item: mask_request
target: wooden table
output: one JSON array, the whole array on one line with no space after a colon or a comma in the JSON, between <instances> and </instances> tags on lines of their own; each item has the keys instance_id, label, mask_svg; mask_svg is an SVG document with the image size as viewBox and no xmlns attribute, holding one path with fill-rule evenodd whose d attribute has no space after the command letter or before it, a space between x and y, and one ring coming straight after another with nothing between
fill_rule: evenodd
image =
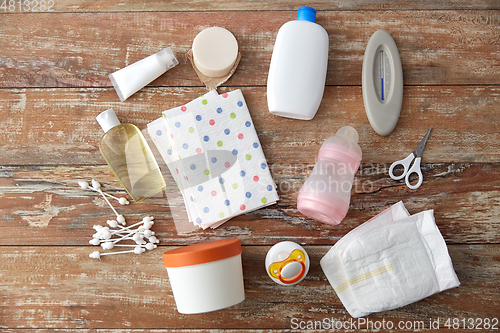
<instances>
[{"instance_id":1,"label":"wooden table","mask_svg":"<svg viewBox=\"0 0 500 333\"><path fill-rule=\"evenodd\" d=\"M433 208L438 225L447 243L461 286L396 310L371 315L368 320L426 324L423 331L431 330L430 322L440 319L441 332L450 331L444 325L447 318L470 319L482 329L487 319L499 318L500 139L500 2L491 0L434 2L342 1L338 2L318 1L311 3L318 11L317 20L329 33L330 47L327 84L321 106L313 121L298 121L270 115L266 101L266 79L275 38L280 25L294 18L301 1L115 1L48 0L33 10L34 2L6 1L0 9L0 200L0 326L6 332L19 332L26 328L36 328L43 332L82 332L86 329L124 329L128 331L215 329L290 329L296 323L333 318L344 322L350 318L321 270L319 260L341 236L401 199L411 213ZM106 257L99 262L87 256L96 249L88 244L95 224L102 224L113 215L98 194L78 188L77 181L96 178L114 194L125 195L97 149L102 132L94 118L99 112L113 107L122 121L142 127L160 116L161 112L189 101L206 92L185 56L196 34L209 26L224 26L236 35L243 57L235 74L218 92L242 89L279 191L280 203L233 219L217 229L177 235L168 206L157 200L118 208L133 221L149 213L156 217L154 228L161 242L159 249L140 255L118 255ZM180 315L176 310L161 253L178 246L235 236L242 241L246 299L243 303L221 311L197 315ZM304 217L296 209L296 194L313 168L320 144L344 124L357 128L363 153L361 170L356 174L349 214L339 226L329 226ZM404 76L404 96L401 116L393 134L382 138L372 130L365 114L361 90L362 57L369 37L380 28L392 34L400 51ZM171 45L181 63L126 101L120 102L107 76L114 71ZM303 244L313 260L306 280L294 287L280 287L269 279L264 268L265 253L272 245L285 239ZM424 184L416 191L388 177L389 164L408 155L430 127L434 127L423 156Z\"/></svg>"}]
</instances>

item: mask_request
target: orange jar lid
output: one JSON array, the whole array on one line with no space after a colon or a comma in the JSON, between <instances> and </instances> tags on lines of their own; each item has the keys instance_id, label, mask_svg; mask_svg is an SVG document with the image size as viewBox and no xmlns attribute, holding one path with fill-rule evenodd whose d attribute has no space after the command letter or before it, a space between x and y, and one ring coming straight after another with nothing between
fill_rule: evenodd
<instances>
[{"instance_id":1,"label":"orange jar lid","mask_svg":"<svg viewBox=\"0 0 500 333\"><path fill-rule=\"evenodd\" d=\"M170 268L196 265L220 260L232 257L242 253L241 244L239 239L224 239L222 240L218 240L195 244L171 250L163 253L164 266Z\"/></svg>"}]
</instances>

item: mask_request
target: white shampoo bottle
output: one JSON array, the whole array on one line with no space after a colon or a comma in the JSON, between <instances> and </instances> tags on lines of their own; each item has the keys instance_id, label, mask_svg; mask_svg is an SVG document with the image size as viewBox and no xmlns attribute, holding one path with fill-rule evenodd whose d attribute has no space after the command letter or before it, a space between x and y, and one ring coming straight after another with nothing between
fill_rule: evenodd
<instances>
[{"instance_id":1,"label":"white shampoo bottle","mask_svg":"<svg viewBox=\"0 0 500 333\"><path fill-rule=\"evenodd\" d=\"M269 110L272 114L295 119L310 120L315 116L321 102L325 85L327 69L329 44L328 34L323 27L315 23L316 12L314 8L304 6L299 8L296 20L287 22L279 29L276 40L271 60L267 85L267 98Z\"/></svg>"}]
</instances>

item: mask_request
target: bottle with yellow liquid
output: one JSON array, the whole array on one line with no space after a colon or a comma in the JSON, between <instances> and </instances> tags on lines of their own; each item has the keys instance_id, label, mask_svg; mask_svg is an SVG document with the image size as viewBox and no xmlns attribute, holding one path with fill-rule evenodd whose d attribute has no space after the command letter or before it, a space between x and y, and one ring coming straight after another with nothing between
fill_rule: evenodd
<instances>
[{"instance_id":1,"label":"bottle with yellow liquid","mask_svg":"<svg viewBox=\"0 0 500 333\"><path fill-rule=\"evenodd\" d=\"M112 108L99 114L96 118L105 133L100 142L99 147L101 153L117 178L135 202L139 203L150 197L154 196L162 191L165 186L165 183L155 159L144 137L138 128L132 124L121 124Z\"/></svg>"}]
</instances>

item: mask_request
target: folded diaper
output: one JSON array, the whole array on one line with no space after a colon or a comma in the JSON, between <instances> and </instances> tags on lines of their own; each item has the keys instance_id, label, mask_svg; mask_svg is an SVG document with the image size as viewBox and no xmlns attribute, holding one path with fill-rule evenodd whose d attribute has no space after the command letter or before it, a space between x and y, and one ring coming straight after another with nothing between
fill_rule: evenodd
<instances>
[{"instance_id":1,"label":"folded diaper","mask_svg":"<svg viewBox=\"0 0 500 333\"><path fill-rule=\"evenodd\" d=\"M351 231L336 243L322 259L320 263L324 273L350 315L356 318L365 316L371 313L394 309L417 301L444 290L456 287L460 284L453 268L445 242L434 221L433 210L429 210L410 216L401 201L390 208Z\"/></svg>"},{"instance_id":2,"label":"folded diaper","mask_svg":"<svg viewBox=\"0 0 500 333\"><path fill-rule=\"evenodd\" d=\"M211 227L215 228L232 217L275 203L278 199L276 187L271 175L249 112L241 91L237 90L219 95L213 90L208 93L182 106L163 112L163 116L148 125L148 132L172 174L183 196L190 221L203 228Z\"/></svg>"}]
</instances>

